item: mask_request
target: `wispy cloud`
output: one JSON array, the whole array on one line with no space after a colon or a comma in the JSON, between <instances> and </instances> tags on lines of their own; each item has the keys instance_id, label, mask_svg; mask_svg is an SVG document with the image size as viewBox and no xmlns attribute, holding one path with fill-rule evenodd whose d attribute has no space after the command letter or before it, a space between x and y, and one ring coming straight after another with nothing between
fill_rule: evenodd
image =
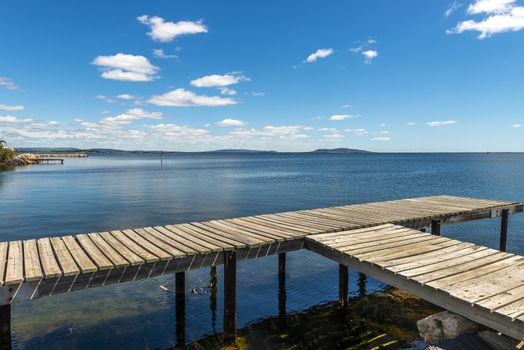
<instances>
[{"instance_id":1,"label":"wispy cloud","mask_svg":"<svg viewBox=\"0 0 524 350\"><path fill-rule=\"evenodd\" d=\"M8 115L6 116L0 116L0 122L9 123L29 123L34 121L34 119L28 118L20 118L13 116Z\"/></svg>"},{"instance_id":2,"label":"wispy cloud","mask_svg":"<svg viewBox=\"0 0 524 350\"><path fill-rule=\"evenodd\" d=\"M188 107L201 106L209 106L213 107L220 106L233 105L239 103L232 98L228 98L216 96L197 95L193 92L180 88L161 95L156 95L149 99L148 102L155 105L162 106Z\"/></svg>"},{"instance_id":3,"label":"wispy cloud","mask_svg":"<svg viewBox=\"0 0 524 350\"><path fill-rule=\"evenodd\" d=\"M366 129L361 128L359 129L345 129L344 131L352 133L356 136L363 136L369 133L368 132Z\"/></svg>"},{"instance_id":4,"label":"wispy cloud","mask_svg":"<svg viewBox=\"0 0 524 350\"><path fill-rule=\"evenodd\" d=\"M375 50L365 50L367 51L363 51L362 54L365 58L366 59L365 62L367 63L371 63L372 60L378 56L378 52Z\"/></svg>"},{"instance_id":5,"label":"wispy cloud","mask_svg":"<svg viewBox=\"0 0 524 350\"><path fill-rule=\"evenodd\" d=\"M164 59L176 59L178 56L175 54L169 54L165 53L163 49L154 49L153 51L153 55L155 58Z\"/></svg>"},{"instance_id":6,"label":"wispy cloud","mask_svg":"<svg viewBox=\"0 0 524 350\"><path fill-rule=\"evenodd\" d=\"M329 56L333 54L334 52L335 51L331 48L325 48L323 49L319 49L315 52L311 54L306 58L305 62L310 63L316 62L319 58L324 58Z\"/></svg>"},{"instance_id":7,"label":"wispy cloud","mask_svg":"<svg viewBox=\"0 0 524 350\"><path fill-rule=\"evenodd\" d=\"M149 26L150 30L147 34L155 41L162 42L169 42L173 40L178 36L202 33L207 33L207 28L202 21L180 21L175 23L173 22L166 21L162 18L157 16L152 16L142 15L136 19L141 23Z\"/></svg>"},{"instance_id":8,"label":"wispy cloud","mask_svg":"<svg viewBox=\"0 0 524 350\"><path fill-rule=\"evenodd\" d=\"M371 141L389 141L392 139L389 137L374 137L376 138L372 138Z\"/></svg>"},{"instance_id":9,"label":"wispy cloud","mask_svg":"<svg viewBox=\"0 0 524 350\"><path fill-rule=\"evenodd\" d=\"M9 90L18 90L19 88L10 78L4 77L0 77L0 87L2 87Z\"/></svg>"},{"instance_id":10,"label":"wispy cloud","mask_svg":"<svg viewBox=\"0 0 524 350\"><path fill-rule=\"evenodd\" d=\"M495 34L513 31L514 32L524 29L524 6L518 6L515 0L477 0L468 6L467 10L467 14L472 15L485 15L481 20L467 20L459 22L455 27L447 31L448 34L456 34L468 31L475 31L480 33L478 38L483 39L487 38Z\"/></svg>"},{"instance_id":11,"label":"wispy cloud","mask_svg":"<svg viewBox=\"0 0 524 350\"><path fill-rule=\"evenodd\" d=\"M100 67L102 71L101 78L116 80L122 81L143 82L151 81L155 79L158 68L150 63L148 59L143 56L118 53L119 54L108 56L99 56L94 59L92 63Z\"/></svg>"},{"instance_id":12,"label":"wispy cloud","mask_svg":"<svg viewBox=\"0 0 524 350\"><path fill-rule=\"evenodd\" d=\"M453 2L453 3L449 5L444 13L444 16L449 17L454 13L461 7L464 5L456 1Z\"/></svg>"},{"instance_id":13,"label":"wispy cloud","mask_svg":"<svg viewBox=\"0 0 524 350\"><path fill-rule=\"evenodd\" d=\"M523 125L518 123L516 124L511 125L512 128L521 128L522 126Z\"/></svg>"},{"instance_id":14,"label":"wispy cloud","mask_svg":"<svg viewBox=\"0 0 524 350\"><path fill-rule=\"evenodd\" d=\"M136 96L128 94L121 94L117 95L117 98L124 100L132 100L137 98Z\"/></svg>"},{"instance_id":15,"label":"wispy cloud","mask_svg":"<svg viewBox=\"0 0 524 350\"><path fill-rule=\"evenodd\" d=\"M234 72L221 75L215 74L202 77L191 81L190 84L196 87L223 87L236 84L242 81L249 81L250 79L239 72Z\"/></svg>"},{"instance_id":16,"label":"wispy cloud","mask_svg":"<svg viewBox=\"0 0 524 350\"><path fill-rule=\"evenodd\" d=\"M0 104L0 110L3 111L22 111L24 110L24 106L20 105L10 105Z\"/></svg>"},{"instance_id":17,"label":"wispy cloud","mask_svg":"<svg viewBox=\"0 0 524 350\"><path fill-rule=\"evenodd\" d=\"M333 121L340 121L353 118L354 116L350 114L337 114L329 117L330 120Z\"/></svg>"},{"instance_id":18,"label":"wispy cloud","mask_svg":"<svg viewBox=\"0 0 524 350\"><path fill-rule=\"evenodd\" d=\"M361 41L359 46L349 49L351 52L355 53L359 53L363 55L365 59L365 63L371 63L374 58L378 57L378 51L374 49L369 48L373 46L378 42L374 39L369 38L368 40L363 43Z\"/></svg>"},{"instance_id":19,"label":"wispy cloud","mask_svg":"<svg viewBox=\"0 0 524 350\"><path fill-rule=\"evenodd\" d=\"M426 123L429 127L439 127L448 125L452 125L458 123L454 120L449 120L447 121L434 121Z\"/></svg>"},{"instance_id":20,"label":"wispy cloud","mask_svg":"<svg viewBox=\"0 0 524 350\"><path fill-rule=\"evenodd\" d=\"M226 127L235 126L240 127L238 126L243 126L247 124L247 122L239 120L227 118L216 123L219 126Z\"/></svg>"},{"instance_id":21,"label":"wispy cloud","mask_svg":"<svg viewBox=\"0 0 524 350\"><path fill-rule=\"evenodd\" d=\"M407 122L406 121L406 125L410 126L414 126L417 124L415 122L411 121Z\"/></svg>"},{"instance_id":22,"label":"wispy cloud","mask_svg":"<svg viewBox=\"0 0 524 350\"><path fill-rule=\"evenodd\" d=\"M149 112L144 110L140 108L133 108L124 113L113 117L109 117L105 118L100 121L101 124L110 125L116 125L129 124L134 121L142 119L162 119L164 115L160 112Z\"/></svg>"}]
</instances>

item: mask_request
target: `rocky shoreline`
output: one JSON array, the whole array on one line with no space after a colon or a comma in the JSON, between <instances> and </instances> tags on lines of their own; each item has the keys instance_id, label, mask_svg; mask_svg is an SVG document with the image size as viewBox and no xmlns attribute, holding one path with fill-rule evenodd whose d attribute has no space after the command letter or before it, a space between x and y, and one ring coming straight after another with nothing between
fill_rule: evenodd
<instances>
[{"instance_id":1,"label":"rocky shoreline","mask_svg":"<svg viewBox=\"0 0 524 350\"><path fill-rule=\"evenodd\" d=\"M17 166L22 166L38 164L38 160L42 158L42 159L49 158L86 158L88 154L82 153L22 153L18 154L13 158L4 162L0 162L0 166L12 167Z\"/></svg>"}]
</instances>

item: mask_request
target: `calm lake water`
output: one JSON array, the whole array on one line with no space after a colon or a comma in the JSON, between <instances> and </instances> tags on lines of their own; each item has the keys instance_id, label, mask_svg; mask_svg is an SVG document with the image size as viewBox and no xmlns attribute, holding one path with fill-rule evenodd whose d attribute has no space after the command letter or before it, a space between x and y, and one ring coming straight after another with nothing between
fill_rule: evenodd
<instances>
[{"instance_id":1,"label":"calm lake water","mask_svg":"<svg viewBox=\"0 0 524 350\"><path fill-rule=\"evenodd\" d=\"M2 241L186 222L411 197L443 194L524 201L524 154L381 154L345 155L266 154L245 155L166 155L162 166L157 156L95 156L84 159L66 159L65 164L22 167L12 171L0 171L0 237ZM167 348L176 344L174 274L153 279L77 292L13 305L12 331L15 347L24 349L73 348L120 348L124 349ZM335 263L306 251L288 253L287 310L293 312L337 298L338 268ZM277 257L238 262L238 326L242 327L259 319L278 314ZM187 273L186 340L190 341L222 329L221 269L219 266L217 312L213 311L208 290L209 268ZM493 219L443 227L444 235L492 247L498 246L499 220ZM508 251L524 255L524 214L511 216ZM357 273L351 272L352 294L357 292ZM383 285L369 279L368 290L376 290ZM162 291L160 285L167 287L169 292Z\"/></svg>"}]
</instances>

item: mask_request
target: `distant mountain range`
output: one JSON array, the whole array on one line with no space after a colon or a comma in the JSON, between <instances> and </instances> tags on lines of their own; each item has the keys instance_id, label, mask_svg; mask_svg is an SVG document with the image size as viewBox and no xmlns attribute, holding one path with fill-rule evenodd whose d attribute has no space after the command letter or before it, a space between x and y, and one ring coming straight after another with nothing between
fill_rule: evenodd
<instances>
[{"instance_id":1,"label":"distant mountain range","mask_svg":"<svg viewBox=\"0 0 524 350\"><path fill-rule=\"evenodd\" d=\"M163 151L164 154L209 153L232 154L249 154L272 153L306 153L329 154L350 154L373 153L368 151L348 148L335 148L333 149L319 149L307 152L279 152L271 150L261 150L239 149L223 149L207 151L195 152L167 151ZM22 152L46 152L50 153L54 152L67 153L75 153L79 152L93 154L159 154L161 151L145 151L137 150L133 151L113 149L107 149L103 148L91 149L65 148L51 148L37 147L35 148L17 148L17 151Z\"/></svg>"}]
</instances>

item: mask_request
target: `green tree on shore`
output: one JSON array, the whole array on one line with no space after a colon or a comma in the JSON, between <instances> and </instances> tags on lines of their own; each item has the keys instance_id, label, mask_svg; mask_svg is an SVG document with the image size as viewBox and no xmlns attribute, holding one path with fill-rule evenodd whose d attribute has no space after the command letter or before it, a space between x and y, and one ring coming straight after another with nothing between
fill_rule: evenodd
<instances>
[{"instance_id":1,"label":"green tree on shore","mask_svg":"<svg viewBox=\"0 0 524 350\"><path fill-rule=\"evenodd\" d=\"M5 144L6 146L6 142L4 140L0 140L0 163L11 159L14 157L14 153L12 149L4 147Z\"/></svg>"}]
</instances>

